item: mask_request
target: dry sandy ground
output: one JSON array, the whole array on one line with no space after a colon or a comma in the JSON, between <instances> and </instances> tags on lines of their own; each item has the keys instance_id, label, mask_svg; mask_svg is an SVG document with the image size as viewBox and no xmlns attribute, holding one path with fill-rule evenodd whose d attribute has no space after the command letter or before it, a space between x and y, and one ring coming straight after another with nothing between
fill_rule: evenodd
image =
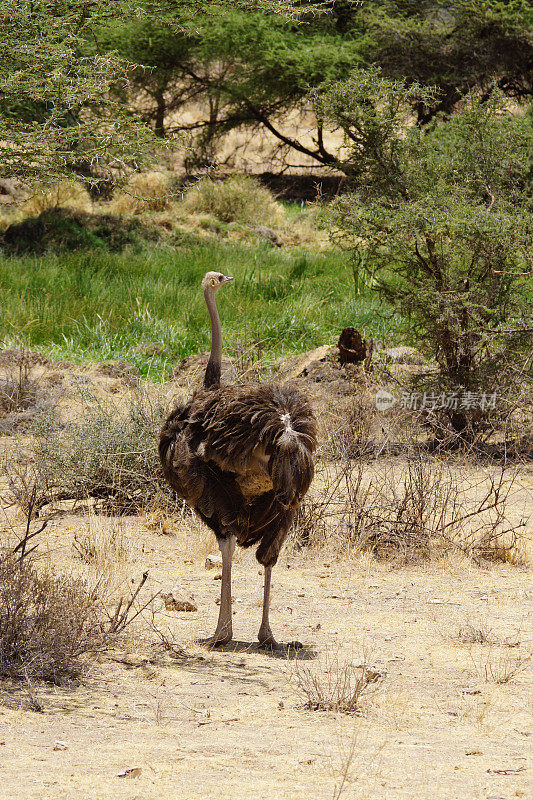
<instances>
[{"instance_id":1,"label":"dry sandy ground","mask_svg":"<svg viewBox=\"0 0 533 800\"><path fill-rule=\"evenodd\" d=\"M527 761L531 751L531 673L525 660L531 649L529 574L524 567L504 565L479 568L466 561L449 560L426 566L395 568L365 557L350 561L318 552L286 551L274 573L272 619L274 631L283 643L298 639L305 644L298 661L258 652L253 645L259 624L262 578L252 553L240 551L234 568L234 633L239 642L213 653L193 643L195 638L213 631L220 583L203 562L215 544L199 524L187 519L168 536L150 528L141 517L121 520L122 565L100 565L93 573L72 555L73 535L105 536L117 520L71 515L52 521L40 551L59 567L84 572L90 578L106 569L127 582L149 569L148 592L175 587L197 602L197 613L166 612L157 600L156 626L185 648L188 656L174 657L161 647L154 632L144 628L121 650L103 656L78 688L35 686L34 692L43 712L29 710L27 691L4 683L0 689L0 797L12 800L158 800L162 798L338 798L494 799L531 796ZM309 667L324 681L329 673L335 675L336 665L368 663L384 676L362 696L360 716L306 710L296 690L296 671ZM483 631L493 644L464 643L458 633L467 626ZM118 777L134 767L141 770L137 777Z\"/></svg>"},{"instance_id":2,"label":"dry sandy ground","mask_svg":"<svg viewBox=\"0 0 533 800\"><path fill-rule=\"evenodd\" d=\"M83 512L54 518L40 539L41 563L85 576L89 582L127 593L147 569L146 597L176 588L178 596L193 597L197 612L167 612L161 598L118 650L101 655L78 687L33 686L33 701L27 688L0 682L0 797L9 800L140 800L226 798L347 798L494 800L532 796L527 762L531 751L531 573L524 565L475 565L467 559L452 558L401 568L364 556L349 558L325 550L285 550L273 575L272 629L281 642L302 641L297 659L258 651L254 644L260 620L262 573L251 552L237 552L234 570L234 633L238 642L212 653L194 642L214 630L220 584L215 570L205 569L206 554L217 551L213 536L187 513L180 521L138 517L116 519ZM308 710L297 690L298 674L309 668L322 686L342 674L343 666L365 663L382 675L361 697L360 713L352 715ZM327 366L319 362L305 385L328 429L353 391L349 382L324 372ZM82 410L70 388L75 371L46 367L41 378L64 393L60 413L78 414ZM518 482L510 511L513 526L532 510L533 480L527 473ZM119 402L125 388L122 378L86 373L94 394ZM102 555L94 565L83 564L73 548L74 537L89 536ZM0 535L21 533L22 519L7 519L0 509ZM185 650L165 650L160 633ZM366 469L369 481L379 473L383 460ZM483 474L477 482L473 466L467 478L479 493ZM186 372L182 392L197 379ZM305 358L292 372L312 369ZM7 436L2 444L9 449L19 445Z\"/></svg>"}]
</instances>

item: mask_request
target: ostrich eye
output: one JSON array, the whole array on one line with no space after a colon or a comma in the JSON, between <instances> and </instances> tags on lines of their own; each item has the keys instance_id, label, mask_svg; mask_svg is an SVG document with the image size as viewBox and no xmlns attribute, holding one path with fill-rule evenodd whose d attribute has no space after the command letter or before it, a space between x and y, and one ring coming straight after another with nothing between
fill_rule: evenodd
<instances>
[{"instance_id":1,"label":"ostrich eye","mask_svg":"<svg viewBox=\"0 0 533 800\"><path fill-rule=\"evenodd\" d=\"M218 276L218 281L221 282L222 282L223 278L223 276L221 275Z\"/></svg>"}]
</instances>

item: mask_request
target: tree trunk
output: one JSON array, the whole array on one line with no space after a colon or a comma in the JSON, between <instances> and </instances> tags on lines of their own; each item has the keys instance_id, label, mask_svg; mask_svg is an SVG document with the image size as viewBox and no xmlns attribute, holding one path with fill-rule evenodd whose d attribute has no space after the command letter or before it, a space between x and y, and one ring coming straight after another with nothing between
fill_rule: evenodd
<instances>
[{"instance_id":1,"label":"tree trunk","mask_svg":"<svg viewBox=\"0 0 533 800\"><path fill-rule=\"evenodd\" d=\"M155 91L153 95L157 105L156 110L154 132L159 138L164 138L166 134L165 129L165 125L166 103L164 95L164 91L162 86Z\"/></svg>"}]
</instances>

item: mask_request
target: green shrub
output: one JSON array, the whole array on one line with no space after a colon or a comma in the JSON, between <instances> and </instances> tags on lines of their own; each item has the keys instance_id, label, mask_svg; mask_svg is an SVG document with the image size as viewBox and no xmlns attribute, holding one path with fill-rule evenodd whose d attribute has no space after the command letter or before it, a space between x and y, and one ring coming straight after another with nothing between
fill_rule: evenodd
<instances>
[{"instance_id":1,"label":"green shrub","mask_svg":"<svg viewBox=\"0 0 533 800\"><path fill-rule=\"evenodd\" d=\"M412 343L437 361L438 373L428 374L420 388L436 398L429 421L440 435L470 439L489 434L514 404L528 365L532 346L530 325L531 269L533 187L531 179L531 153L533 149L533 129L529 121L499 105L496 93L485 104L473 97L466 99L462 111L449 120L438 120L428 132L405 125L406 107L418 96L421 102L431 102L431 93L382 78L377 71L359 71L347 82L330 86L316 99L322 114L343 128L350 143L343 168L358 188L338 200L333 208L338 238L358 255L362 271L374 280L380 295L409 320ZM496 408L481 399L496 393L499 399Z\"/></svg>"},{"instance_id":2,"label":"green shrub","mask_svg":"<svg viewBox=\"0 0 533 800\"><path fill-rule=\"evenodd\" d=\"M123 192L114 199L110 209L117 214L137 214L147 211L164 211L169 207L172 199L172 188L170 175L159 172L149 172L147 173L136 173L129 180Z\"/></svg>"},{"instance_id":3,"label":"green shrub","mask_svg":"<svg viewBox=\"0 0 533 800\"><path fill-rule=\"evenodd\" d=\"M38 188L34 193L22 206L22 211L25 216L36 216L51 209L66 208L77 211L92 212L92 202L89 193L82 183L72 180L64 180L44 187Z\"/></svg>"}]
</instances>

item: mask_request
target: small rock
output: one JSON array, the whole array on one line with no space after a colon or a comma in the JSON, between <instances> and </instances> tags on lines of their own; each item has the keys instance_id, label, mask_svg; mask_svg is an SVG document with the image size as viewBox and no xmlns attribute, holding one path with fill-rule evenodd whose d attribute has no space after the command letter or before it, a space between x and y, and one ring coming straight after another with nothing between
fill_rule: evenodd
<instances>
[{"instance_id":1,"label":"small rock","mask_svg":"<svg viewBox=\"0 0 533 800\"><path fill-rule=\"evenodd\" d=\"M131 779L139 777L142 771L143 770L139 767L136 768L132 768L118 774L117 777L122 778L127 778Z\"/></svg>"},{"instance_id":2,"label":"small rock","mask_svg":"<svg viewBox=\"0 0 533 800\"><path fill-rule=\"evenodd\" d=\"M160 594L163 600L167 611L188 612L195 612L198 610L192 598L188 599L184 599L179 596L179 591L174 589L170 592Z\"/></svg>"},{"instance_id":3,"label":"small rock","mask_svg":"<svg viewBox=\"0 0 533 800\"><path fill-rule=\"evenodd\" d=\"M205 569L211 569L220 568L222 565L222 555L210 555L206 557L205 565Z\"/></svg>"},{"instance_id":4,"label":"small rock","mask_svg":"<svg viewBox=\"0 0 533 800\"><path fill-rule=\"evenodd\" d=\"M275 231L265 226L260 226L253 229L254 233L264 240L276 247L282 247L283 242Z\"/></svg>"},{"instance_id":5,"label":"small rock","mask_svg":"<svg viewBox=\"0 0 533 800\"><path fill-rule=\"evenodd\" d=\"M63 751L68 750L68 744L65 742L60 740L56 740L54 743L53 750L56 751Z\"/></svg>"},{"instance_id":6,"label":"small rock","mask_svg":"<svg viewBox=\"0 0 533 800\"><path fill-rule=\"evenodd\" d=\"M379 353L379 357L386 363L419 365L424 363L424 357L419 351L412 347L406 346L401 346L397 347L393 347L383 350Z\"/></svg>"}]
</instances>

